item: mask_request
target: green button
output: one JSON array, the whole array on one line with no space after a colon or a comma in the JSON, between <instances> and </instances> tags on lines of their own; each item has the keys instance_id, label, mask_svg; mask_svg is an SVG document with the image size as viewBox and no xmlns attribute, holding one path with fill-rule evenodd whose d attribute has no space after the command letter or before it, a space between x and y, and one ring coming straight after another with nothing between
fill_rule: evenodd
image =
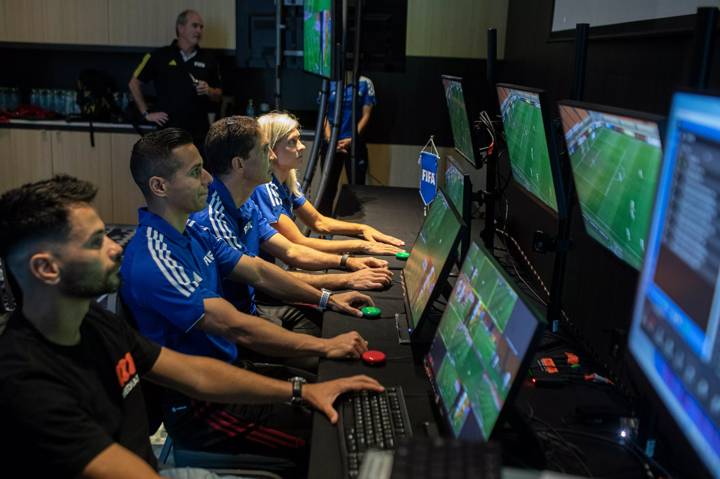
<instances>
[{"instance_id":1,"label":"green button","mask_svg":"<svg viewBox=\"0 0 720 479\"><path fill-rule=\"evenodd\" d=\"M366 306L361 308L361 312L362 312L364 317L371 318L375 318L379 317L381 313L381 309L377 307L373 306Z\"/></svg>"},{"instance_id":2,"label":"green button","mask_svg":"<svg viewBox=\"0 0 720 479\"><path fill-rule=\"evenodd\" d=\"M395 255L397 259L403 260L407 260L411 254L406 251L402 251L400 252L399 252Z\"/></svg>"}]
</instances>

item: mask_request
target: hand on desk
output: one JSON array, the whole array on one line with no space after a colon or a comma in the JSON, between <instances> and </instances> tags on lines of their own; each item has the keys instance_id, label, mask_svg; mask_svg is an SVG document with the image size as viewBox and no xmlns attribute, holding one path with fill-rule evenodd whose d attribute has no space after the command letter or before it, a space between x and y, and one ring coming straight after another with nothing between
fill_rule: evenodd
<instances>
[{"instance_id":1,"label":"hand on desk","mask_svg":"<svg viewBox=\"0 0 720 479\"><path fill-rule=\"evenodd\" d=\"M340 312L359 317L362 317L362 312L356 308L368 305L374 305L373 301L369 296L353 291L343 293L333 294L330 298L328 302L329 307L334 311Z\"/></svg>"},{"instance_id":2,"label":"hand on desk","mask_svg":"<svg viewBox=\"0 0 720 479\"><path fill-rule=\"evenodd\" d=\"M306 384L302 389L302 395L304 400L326 415L332 424L336 424L338 417L338 412L331 406L340 394L351 391L369 390L379 392L383 391L384 387L374 379L364 375L350 377L324 382L312 384Z\"/></svg>"},{"instance_id":3,"label":"hand on desk","mask_svg":"<svg viewBox=\"0 0 720 479\"><path fill-rule=\"evenodd\" d=\"M403 250L395 246L385 243L370 241L366 241L358 240L359 244L358 250L364 254L383 255L394 255Z\"/></svg>"},{"instance_id":4,"label":"hand on desk","mask_svg":"<svg viewBox=\"0 0 720 479\"><path fill-rule=\"evenodd\" d=\"M351 331L325 340L325 357L329 359L347 359L358 358L367 350L368 342L361 337L356 331Z\"/></svg>"},{"instance_id":5,"label":"hand on desk","mask_svg":"<svg viewBox=\"0 0 720 479\"><path fill-rule=\"evenodd\" d=\"M387 287L392 283L392 272L386 268L378 269L372 268L374 269L364 269L346 274L347 280L345 287L348 289L359 290L364 290L379 289Z\"/></svg>"},{"instance_id":6,"label":"hand on desk","mask_svg":"<svg viewBox=\"0 0 720 479\"><path fill-rule=\"evenodd\" d=\"M372 257L352 257L348 259L346 265L347 269L351 271L356 271L368 268L387 268L388 262L384 260L379 259Z\"/></svg>"},{"instance_id":7,"label":"hand on desk","mask_svg":"<svg viewBox=\"0 0 720 479\"><path fill-rule=\"evenodd\" d=\"M389 235L384 234L379 231L371 226L367 225L363 229L361 236L366 240L372 242L379 242L389 244L397 247L404 246L405 242L400 239L394 237Z\"/></svg>"}]
</instances>

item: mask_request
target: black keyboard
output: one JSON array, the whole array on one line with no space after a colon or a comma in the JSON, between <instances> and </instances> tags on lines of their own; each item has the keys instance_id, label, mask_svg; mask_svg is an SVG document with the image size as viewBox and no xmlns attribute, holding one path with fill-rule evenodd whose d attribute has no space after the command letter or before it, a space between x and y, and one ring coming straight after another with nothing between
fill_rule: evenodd
<instances>
[{"instance_id":1,"label":"black keyboard","mask_svg":"<svg viewBox=\"0 0 720 479\"><path fill-rule=\"evenodd\" d=\"M366 391L356 392L346 396L342 399L339 407L340 417L338 428L341 449L347 476L351 478L356 478L365 452L369 449L394 450L401 439L412 437L412 431L403 393L401 387L386 387L385 391L379 393Z\"/></svg>"}]
</instances>

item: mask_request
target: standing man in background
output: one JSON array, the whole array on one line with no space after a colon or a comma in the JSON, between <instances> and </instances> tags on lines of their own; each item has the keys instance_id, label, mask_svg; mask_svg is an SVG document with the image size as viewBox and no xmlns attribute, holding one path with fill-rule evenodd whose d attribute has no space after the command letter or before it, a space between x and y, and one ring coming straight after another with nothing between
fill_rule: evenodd
<instances>
[{"instance_id":1,"label":"standing man in background","mask_svg":"<svg viewBox=\"0 0 720 479\"><path fill-rule=\"evenodd\" d=\"M373 109L376 103L375 91L373 83L367 76L359 76L356 90L358 97L356 102L357 134L357 142L355 162L356 171L355 178L351 178L352 172L351 156L352 142L352 89L349 83L352 81L352 71L347 71L345 81L345 87L342 97L342 109L335 155L325 196L318 199L318 211L327 216L332 216L332 208L336 194L340 174L344 165L349 184L365 185L368 168L368 153L367 146L364 140L364 133L370 120ZM324 122L324 138L329 144L335 109L338 96L337 87L337 82L331 81L330 88L327 115Z\"/></svg>"},{"instance_id":2,"label":"standing man in background","mask_svg":"<svg viewBox=\"0 0 720 479\"><path fill-rule=\"evenodd\" d=\"M168 46L160 48L146 55L135 70L128 85L138 109L146 121L165 127L180 127L191 133L194 143L201 151L205 136L209 128L208 113L211 109L211 102L220 102L222 95L218 66L213 57L199 47L204 27L203 20L197 11L185 10L178 15L176 22L176 39ZM150 82L154 84L158 100L156 106L150 111L141 89L142 85Z\"/></svg>"}]
</instances>

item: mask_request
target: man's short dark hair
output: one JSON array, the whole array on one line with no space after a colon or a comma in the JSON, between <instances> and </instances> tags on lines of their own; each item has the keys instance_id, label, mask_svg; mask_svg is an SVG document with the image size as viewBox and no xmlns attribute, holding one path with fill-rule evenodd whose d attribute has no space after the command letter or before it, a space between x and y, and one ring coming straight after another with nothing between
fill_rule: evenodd
<instances>
[{"instance_id":1,"label":"man's short dark hair","mask_svg":"<svg viewBox=\"0 0 720 479\"><path fill-rule=\"evenodd\" d=\"M230 169L232 158L236 156L245 159L249 157L249 153L253 149L260 134L260 127L256 119L245 116L234 116L221 119L211 126L205 140L205 155L206 159L205 168L213 175L221 175L227 173Z\"/></svg>"},{"instance_id":2,"label":"man's short dark hair","mask_svg":"<svg viewBox=\"0 0 720 479\"><path fill-rule=\"evenodd\" d=\"M193 143L192 136L183 129L175 128L168 128L148 133L136 142L131 153L130 168L134 180L146 198L150 198L149 179L154 176L170 179L181 166L180 162L173 153L173 149Z\"/></svg>"},{"instance_id":3,"label":"man's short dark hair","mask_svg":"<svg viewBox=\"0 0 720 479\"><path fill-rule=\"evenodd\" d=\"M79 204L90 204L96 196L97 188L91 183L66 175L57 175L50 179L27 184L4 193L0 198L0 256L7 258L8 254L17 246L30 241L46 239L62 241L67 239L72 227L68 219L68 207Z\"/></svg>"}]
</instances>

